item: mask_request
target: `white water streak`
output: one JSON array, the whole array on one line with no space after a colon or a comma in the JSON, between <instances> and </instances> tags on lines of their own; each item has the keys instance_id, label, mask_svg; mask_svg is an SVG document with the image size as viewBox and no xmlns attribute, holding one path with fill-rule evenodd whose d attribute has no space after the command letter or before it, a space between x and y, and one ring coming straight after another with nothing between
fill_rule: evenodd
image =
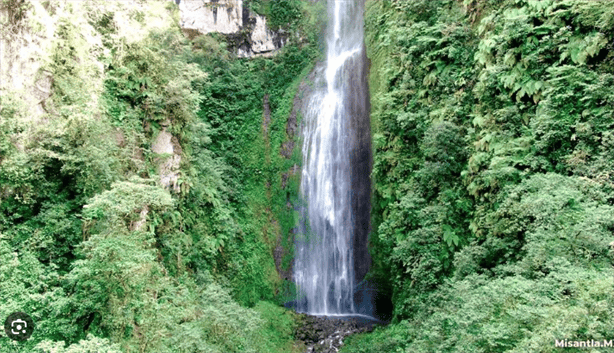
<instances>
[{"instance_id":1,"label":"white water streak","mask_svg":"<svg viewBox=\"0 0 614 353\"><path fill-rule=\"evenodd\" d=\"M303 132L303 163L301 193L307 204L302 213L303 225L296 243L294 274L300 297L297 307L298 311L323 315L341 315L355 312L353 296L355 283L352 244L351 183L350 179L349 114L343 99L352 88L348 83L351 64L356 61L363 44L362 13L362 1L330 1L326 69L320 73L319 80L325 80L326 84L314 92L304 113L305 121Z\"/></svg>"}]
</instances>

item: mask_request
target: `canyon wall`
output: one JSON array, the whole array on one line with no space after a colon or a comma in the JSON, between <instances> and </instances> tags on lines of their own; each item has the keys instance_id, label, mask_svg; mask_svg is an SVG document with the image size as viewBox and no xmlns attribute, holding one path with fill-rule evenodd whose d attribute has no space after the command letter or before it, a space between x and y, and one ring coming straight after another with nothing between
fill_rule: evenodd
<instances>
[{"instance_id":1,"label":"canyon wall","mask_svg":"<svg viewBox=\"0 0 614 353\"><path fill-rule=\"evenodd\" d=\"M181 20L180 25L185 32L194 35L216 32L227 35L234 50L239 57L269 56L284 45L285 40L283 31L272 31L267 26L267 19L263 16L253 13L244 5L243 0L175 0L179 7Z\"/></svg>"}]
</instances>

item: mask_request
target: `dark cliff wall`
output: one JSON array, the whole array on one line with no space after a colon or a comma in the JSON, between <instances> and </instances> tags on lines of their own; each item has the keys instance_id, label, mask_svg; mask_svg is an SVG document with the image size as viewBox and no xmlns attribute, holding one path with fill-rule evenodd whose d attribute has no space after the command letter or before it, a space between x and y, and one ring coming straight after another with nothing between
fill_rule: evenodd
<instances>
[{"instance_id":1,"label":"dark cliff wall","mask_svg":"<svg viewBox=\"0 0 614 353\"><path fill-rule=\"evenodd\" d=\"M368 238L370 230L370 213L371 205L370 201L371 187L370 173L372 164L371 145L370 112L369 92L367 80L368 72L368 61L365 50L346 68L351 72L350 86L353 89L347 90L345 98L348 106L351 118L350 123L352 133L350 161L351 165L352 205L354 236L353 242L354 250L354 264L356 283L361 283L370 267L371 260L368 250Z\"/></svg>"}]
</instances>

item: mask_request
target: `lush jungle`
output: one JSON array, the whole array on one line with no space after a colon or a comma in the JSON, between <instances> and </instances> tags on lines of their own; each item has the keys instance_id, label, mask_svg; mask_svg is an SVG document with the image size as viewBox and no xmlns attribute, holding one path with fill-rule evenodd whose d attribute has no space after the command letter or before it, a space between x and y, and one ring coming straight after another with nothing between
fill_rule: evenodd
<instances>
[{"instance_id":1,"label":"lush jungle","mask_svg":"<svg viewBox=\"0 0 614 353\"><path fill-rule=\"evenodd\" d=\"M326 19L323 0L243 0L245 8L267 18L270 28L289 34L287 42L274 56L243 58L233 52L233 38L216 33L197 35L183 31L175 1L147 1L144 9L123 7L122 2L86 1L78 7L69 1L0 0L2 42L14 44L53 29L41 51L37 82L48 82L50 94L34 109L24 90L3 84L0 91L0 320L17 311L27 312L37 324L31 339L19 343L0 335L0 352L302 352L306 346L294 335L302 321L282 305L296 295L291 279L293 229L296 225L301 156L296 104L315 64L324 59L322 33ZM610 0L366 0L365 35L370 67L371 122L373 137L371 268L367 278L377 284L379 309L391 324L347 338L342 352L606 352L608 348L559 348L555 341L608 341L614 339L614 269L614 7ZM172 153L155 153L156 141L165 134L171 136ZM165 185L161 178L167 165L175 165L173 184ZM170 23L164 30L152 25L161 19ZM121 23L132 23L133 32L127 32Z\"/></svg>"}]
</instances>

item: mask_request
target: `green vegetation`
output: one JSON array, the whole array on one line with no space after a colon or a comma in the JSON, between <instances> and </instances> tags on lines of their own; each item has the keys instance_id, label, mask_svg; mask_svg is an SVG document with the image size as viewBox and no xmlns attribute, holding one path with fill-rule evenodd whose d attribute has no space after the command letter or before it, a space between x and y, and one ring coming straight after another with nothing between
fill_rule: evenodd
<instances>
[{"instance_id":1,"label":"green vegetation","mask_svg":"<svg viewBox=\"0 0 614 353\"><path fill-rule=\"evenodd\" d=\"M0 336L0 352L299 352L305 348L295 342L296 316L279 305L293 297L295 287L280 274L290 269L301 159L293 103L301 82L321 56L324 4L307 1L249 0L244 4L267 18L270 26L287 34L288 43L272 58L239 59L226 49L233 43L218 33L187 39L178 26L178 10L172 1L148 1L145 10L117 11L118 2L67 2L0 0L4 14L0 35L13 59L24 33L54 30L35 80L40 87L50 86L33 115L23 91L1 89L0 104L0 319L16 311L29 312L37 326L31 339L19 343ZM374 158L373 233L370 240L373 266L369 277L394 304L391 325L346 339L345 352L558 352L555 340L612 340L612 262L614 218L614 10L608 1L574 0L368 0L365 20L370 72ZM169 133L173 153L154 153L154 144ZM166 185L161 183L162 165L174 165L176 177ZM54 17L53 26L46 27L35 14ZM163 18L173 25L156 27Z\"/></svg>"},{"instance_id":2,"label":"green vegetation","mask_svg":"<svg viewBox=\"0 0 614 353\"><path fill-rule=\"evenodd\" d=\"M283 268L290 266L292 244L286 239L294 224L293 204L298 192L298 173L291 173L300 161L300 151L295 147L287 157L282 155L283 144L297 136L287 136L286 127L298 85L319 55L316 30L321 27L320 6L297 1L281 6L270 4L271 21L281 26L288 24L301 35L294 38L273 58L238 59L226 49L225 37L214 34L188 41L177 26L167 29L150 29L141 40L128 40L121 35L115 12L95 2L85 4L85 16L74 22L68 15L57 22L51 55L40 70L51 74L52 96L43 102L43 117L28 117L24 101L14 92L2 92L0 104L0 318L18 310L30 313L37 326L30 340L19 343L0 337L0 351L61 352L285 352L300 351L293 338L295 316L279 305L294 288L278 274L272 253L279 241L286 251ZM152 152L152 147L161 133L171 133L174 152L181 157L176 184L165 188L160 181L160 164L176 157ZM148 14L136 11L127 15L142 25L148 23ZM166 4L166 17L177 18L176 5ZM85 36L85 22L96 32ZM99 44L87 40L93 36L101 39ZM265 110L270 120L263 126Z\"/></svg>"},{"instance_id":3,"label":"green vegetation","mask_svg":"<svg viewBox=\"0 0 614 353\"><path fill-rule=\"evenodd\" d=\"M256 13L266 16L269 21L268 25L274 29L284 28L285 29L294 29L301 19L303 6L307 7L306 3L299 0L286 0L282 1L268 0L247 0L245 3L246 6Z\"/></svg>"},{"instance_id":4,"label":"green vegetation","mask_svg":"<svg viewBox=\"0 0 614 353\"><path fill-rule=\"evenodd\" d=\"M612 136L614 109L614 11L607 1L530 0L486 1L394 1L368 1L366 15L367 47L371 59L372 121L374 132L374 230L372 248L375 265L371 275L393 297L394 318L390 326L349 338L343 352L557 352L555 340L601 340L614 338L612 323L612 233L614 229L614 146ZM587 350L567 348L570 352Z\"/></svg>"}]
</instances>

